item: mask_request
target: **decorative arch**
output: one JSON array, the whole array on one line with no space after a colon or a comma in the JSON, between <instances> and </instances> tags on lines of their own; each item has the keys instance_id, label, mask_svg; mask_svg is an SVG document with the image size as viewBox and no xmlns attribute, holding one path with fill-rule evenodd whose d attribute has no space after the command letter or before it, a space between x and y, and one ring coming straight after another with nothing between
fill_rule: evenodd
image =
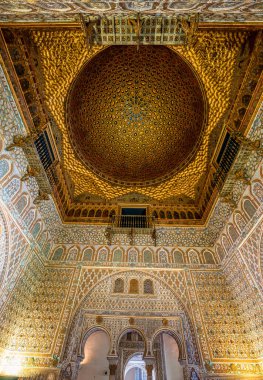
<instances>
[{"instance_id":1,"label":"decorative arch","mask_svg":"<svg viewBox=\"0 0 263 380\"><path fill-rule=\"evenodd\" d=\"M133 263L137 263L138 261L139 255L138 250L134 248L130 248L128 251L128 262Z\"/></svg>"},{"instance_id":2,"label":"decorative arch","mask_svg":"<svg viewBox=\"0 0 263 380\"><path fill-rule=\"evenodd\" d=\"M4 181L9 176L12 171L12 164L10 164L10 160L6 157L5 156L1 156L0 161L0 182Z\"/></svg>"},{"instance_id":3,"label":"decorative arch","mask_svg":"<svg viewBox=\"0 0 263 380\"><path fill-rule=\"evenodd\" d=\"M90 287L88 292L82 298L75 307L74 310L74 314L78 312L81 308L81 305L85 303L89 298L90 293L99 285L103 282L110 278L114 276L122 276L126 274L127 273L131 273L135 272L131 269L127 269L125 270L121 270L112 272L108 274L108 273L103 277L95 284ZM189 311L184 303L181 298L179 294L176 293L174 288L167 282L159 277L159 276L152 273L146 272L142 270L138 270L140 271L136 271L136 274L142 273L141 274L145 275L146 278L150 278L156 281L166 287L171 291L185 313L189 316L189 320L192 321L190 317Z\"/></svg>"},{"instance_id":4,"label":"decorative arch","mask_svg":"<svg viewBox=\"0 0 263 380\"><path fill-rule=\"evenodd\" d=\"M244 198L242 203L242 207L248 218L251 219L254 215L256 213L257 209L255 205L251 199L247 197L248 198Z\"/></svg>"},{"instance_id":5,"label":"decorative arch","mask_svg":"<svg viewBox=\"0 0 263 380\"><path fill-rule=\"evenodd\" d=\"M220 261L224 261L223 260L225 256L225 251L223 247L219 244L218 244L215 249L217 253L218 257Z\"/></svg>"},{"instance_id":6,"label":"decorative arch","mask_svg":"<svg viewBox=\"0 0 263 380\"><path fill-rule=\"evenodd\" d=\"M145 248L143 251L143 262L145 263L149 263L149 264L153 262L153 253L151 249L149 248Z\"/></svg>"},{"instance_id":7,"label":"decorative arch","mask_svg":"<svg viewBox=\"0 0 263 380\"><path fill-rule=\"evenodd\" d=\"M132 278L131 280L130 278L129 285L129 294L139 294L139 280L136 278Z\"/></svg>"},{"instance_id":8,"label":"decorative arch","mask_svg":"<svg viewBox=\"0 0 263 380\"><path fill-rule=\"evenodd\" d=\"M113 292L116 293L124 293L124 285L125 287L124 279L120 277L116 278L118 279L115 279Z\"/></svg>"},{"instance_id":9,"label":"decorative arch","mask_svg":"<svg viewBox=\"0 0 263 380\"><path fill-rule=\"evenodd\" d=\"M32 209L29 209L23 218L25 224L28 228L32 228L31 227L36 218L36 209L34 208L30 208Z\"/></svg>"},{"instance_id":10,"label":"decorative arch","mask_svg":"<svg viewBox=\"0 0 263 380\"><path fill-rule=\"evenodd\" d=\"M37 221L34 225L31 232L34 238L36 239L40 232L41 228L41 222L39 221Z\"/></svg>"},{"instance_id":11,"label":"decorative arch","mask_svg":"<svg viewBox=\"0 0 263 380\"><path fill-rule=\"evenodd\" d=\"M261 203L263 203L263 185L261 181L257 180L252 183L252 193L255 198Z\"/></svg>"},{"instance_id":12,"label":"decorative arch","mask_svg":"<svg viewBox=\"0 0 263 380\"><path fill-rule=\"evenodd\" d=\"M188 251L188 255L189 261L191 264L200 264L200 261L198 253L194 250L192 249Z\"/></svg>"},{"instance_id":13,"label":"decorative arch","mask_svg":"<svg viewBox=\"0 0 263 380\"><path fill-rule=\"evenodd\" d=\"M95 290L100 292L100 286L102 286L108 282L112 282L111 278L115 278L123 276L126 273L130 279L140 273L145 278L150 278L154 281L158 281L158 287L165 289L169 292L171 292L172 297L174 298L173 307L169 306L169 312L171 316L180 316L183 324L184 332L184 339L191 348L192 349L186 352L190 364L193 363L201 363L197 346L197 341L193 318L187 307L181 299L181 297L173 286L168 280L161 278L156 274L146 272L143 270L124 269L120 270L107 270L105 275L101 276L97 283L89 286L84 296L77 300L73 310L70 325L65 342L66 342L62 354L63 361L62 363L62 367L67 365L71 361L73 350L79 350L80 338L78 338L81 331L81 325L84 321L83 317L90 301L92 297L92 294ZM112 343L112 355L116 355L116 338ZM124 330L132 330L134 326L132 325L126 327ZM109 285L106 285L110 293L111 291ZM143 302L143 294L139 299ZM128 315L134 315L132 314L128 311ZM114 318L114 313L112 315Z\"/></svg>"},{"instance_id":14,"label":"decorative arch","mask_svg":"<svg viewBox=\"0 0 263 380\"><path fill-rule=\"evenodd\" d=\"M174 263L176 263L183 264L184 262L184 253L182 251L178 249L174 249L173 252L173 259Z\"/></svg>"},{"instance_id":15,"label":"decorative arch","mask_svg":"<svg viewBox=\"0 0 263 380\"><path fill-rule=\"evenodd\" d=\"M214 256L212 252L208 250L205 250L203 253L204 258L204 262L207 264L216 264L215 261Z\"/></svg>"},{"instance_id":16,"label":"decorative arch","mask_svg":"<svg viewBox=\"0 0 263 380\"><path fill-rule=\"evenodd\" d=\"M4 187L3 192L4 196L6 197L10 200L14 199L17 194L18 194L22 187L20 179L16 176L13 176L7 183Z\"/></svg>"},{"instance_id":17,"label":"decorative arch","mask_svg":"<svg viewBox=\"0 0 263 380\"><path fill-rule=\"evenodd\" d=\"M98 256L98 261L104 262L108 261L109 254L109 250L105 247L103 247L98 250L97 258Z\"/></svg>"},{"instance_id":18,"label":"decorative arch","mask_svg":"<svg viewBox=\"0 0 263 380\"><path fill-rule=\"evenodd\" d=\"M222 244L225 250L225 252L229 253L227 252L230 250L231 246L230 242L229 241L229 240L225 234L222 238Z\"/></svg>"},{"instance_id":19,"label":"decorative arch","mask_svg":"<svg viewBox=\"0 0 263 380\"><path fill-rule=\"evenodd\" d=\"M239 230L241 232L244 228L246 226L246 222L243 216L240 212L236 212L238 213L235 213L234 218L235 223Z\"/></svg>"},{"instance_id":20,"label":"decorative arch","mask_svg":"<svg viewBox=\"0 0 263 380\"><path fill-rule=\"evenodd\" d=\"M79 248L77 246L73 246L69 248L67 256L67 260L72 261L76 261L78 258L79 252Z\"/></svg>"},{"instance_id":21,"label":"decorative arch","mask_svg":"<svg viewBox=\"0 0 263 380\"><path fill-rule=\"evenodd\" d=\"M83 250L82 260L87 261L92 261L94 252L94 249L90 247L88 247Z\"/></svg>"},{"instance_id":22,"label":"decorative arch","mask_svg":"<svg viewBox=\"0 0 263 380\"><path fill-rule=\"evenodd\" d=\"M141 330L137 327L130 326L123 329L120 333L116 341L116 348L118 349L121 339L124 335L130 332L136 332L143 338L144 346L144 355L148 354L147 353L147 338L142 330Z\"/></svg>"},{"instance_id":23,"label":"decorative arch","mask_svg":"<svg viewBox=\"0 0 263 380\"><path fill-rule=\"evenodd\" d=\"M109 338L110 342L110 349L108 354L112 353L111 352L112 342L112 338L110 333L107 328L106 328L102 326L96 325L91 327L84 333L84 334L81 340L80 348L79 353L82 356L84 356L84 351L85 345L89 337L94 333L98 331L102 331L106 333Z\"/></svg>"},{"instance_id":24,"label":"decorative arch","mask_svg":"<svg viewBox=\"0 0 263 380\"><path fill-rule=\"evenodd\" d=\"M61 260L64 254L64 247L60 246L61 247L57 247L54 251L52 256L52 260L58 261Z\"/></svg>"},{"instance_id":25,"label":"decorative arch","mask_svg":"<svg viewBox=\"0 0 263 380\"><path fill-rule=\"evenodd\" d=\"M179 357L178 359L179 361L185 359L185 353L182 340L180 338L175 330L169 327L162 327L154 332L153 337L152 335L151 353L153 356L153 345L154 341L160 334L165 333L173 337L175 340L178 346L179 352Z\"/></svg>"},{"instance_id":26,"label":"decorative arch","mask_svg":"<svg viewBox=\"0 0 263 380\"><path fill-rule=\"evenodd\" d=\"M22 193L17 200L15 204L15 207L19 213L19 214L23 214L24 210L26 209L29 204L29 199L26 193Z\"/></svg>"},{"instance_id":27,"label":"decorative arch","mask_svg":"<svg viewBox=\"0 0 263 380\"><path fill-rule=\"evenodd\" d=\"M139 350L138 352L134 352L128 356L128 357L123 364L123 366L125 370L125 374L127 374L128 371L126 369L129 362L134 356L138 355L142 355L142 354ZM131 367L129 368L133 368L135 367ZM144 369L145 371L147 370L145 369ZM141 368L142 370L142 367Z\"/></svg>"},{"instance_id":28,"label":"decorative arch","mask_svg":"<svg viewBox=\"0 0 263 380\"><path fill-rule=\"evenodd\" d=\"M168 253L166 249L162 248L161 247L158 251L158 255L159 263L167 264L169 261L168 257Z\"/></svg>"},{"instance_id":29,"label":"decorative arch","mask_svg":"<svg viewBox=\"0 0 263 380\"><path fill-rule=\"evenodd\" d=\"M233 243L237 240L239 236L238 231L237 233L235 226L234 228L233 224L230 224L228 227L228 234L230 237Z\"/></svg>"},{"instance_id":30,"label":"decorative arch","mask_svg":"<svg viewBox=\"0 0 263 380\"><path fill-rule=\"evenodd\" d=\"M118 247L114 249L113 254L112 261L115 262L121 262L123 261L124 253L122 248Z\"/></svg>"},{"instance_id":31,"label":"decorative arch","mask_svg":"<svg viewBox=\"0 0 263 380\"><path fill-rule=\"evenodd\" d=\"M0 209L0 290L2 286L3 285L8 265L9 255L9 229L7 219L4 213L5 212L1 210L1 206Z\"/></svg>"},{"instance_id":32,"label":"decorative arch","mask_svg":"<svg viewBox=\"0 0 263 380\"><path fill-rule=\"evenodd\" d=\"M154 287L152 279L147 279L149 278L145 279L144 278L143 285L143 293L146 294L154 294Z\"/></svg>"}]
</instances>

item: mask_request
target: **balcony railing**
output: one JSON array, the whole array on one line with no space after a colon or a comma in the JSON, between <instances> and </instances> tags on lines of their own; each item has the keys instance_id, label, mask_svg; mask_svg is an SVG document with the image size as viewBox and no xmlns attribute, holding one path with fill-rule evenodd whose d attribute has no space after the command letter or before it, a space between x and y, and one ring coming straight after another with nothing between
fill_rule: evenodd
<instances>
[{"instance_id":1,"label":"balcony railing","mask_svg":"<svg viewBox=\"0 0 263 380\"><path fill-rule=\"evenodd\" d=\"M153 240L153 244L156 245L156 235L155 222L156 218L154 217L143 216L131 215L115 215L110 218L109 224L106 230L106 236L108 240L108 244L111 245L114 234L127 234L130 238L130 244L134 245L135 240L136 236L142 234L151 235Z\"/></svg>"},{"instance_id":2,"label":"balcony railing","mask_svg":"<svg viewBox=\"0 0 263 380\"><path fill-rule=\"evenodd\" d=\"M128 229L149 229L154 228L155 221L155 217L128 215L115 215L111 217L111 225L113 228Z\"/></svg>"}]
</instances>

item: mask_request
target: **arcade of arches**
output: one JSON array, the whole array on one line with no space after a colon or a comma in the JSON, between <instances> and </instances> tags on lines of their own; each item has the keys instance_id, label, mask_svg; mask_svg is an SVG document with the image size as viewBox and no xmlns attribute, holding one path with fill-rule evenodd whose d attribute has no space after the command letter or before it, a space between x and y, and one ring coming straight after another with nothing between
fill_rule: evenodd
<instances>
[{"instance_id":1,"label":"arcade of arches","mask_svg":"<svg viewBox=\"0 0 263 380\"><path fill-rule=\"evenodd\" d=\"M255 1L147 1L51 1L7 0L0 3L0 379L65 380L242 380L263 378L263 335L262 310L263 288L263 177L262 70L263 64L262 11Z\"/></svg>"}]
</instances>

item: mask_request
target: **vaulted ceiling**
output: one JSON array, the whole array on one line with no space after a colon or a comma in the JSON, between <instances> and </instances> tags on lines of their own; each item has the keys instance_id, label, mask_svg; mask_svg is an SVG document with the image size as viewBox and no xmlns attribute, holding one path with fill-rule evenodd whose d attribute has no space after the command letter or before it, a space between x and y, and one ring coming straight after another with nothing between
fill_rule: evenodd
<instances>
[{"instance_id":1,"label":"vaulted ceiling","mask_svg":"<svg viewBox=\"0 0 263 380\"><path fill-rule=\"evenodd\" d=\"M202 4L203 14L199 14L199 23L193 24L191 10L201 9L197 2L186 2L184 12L174 16L168 12L182 9L182 1L162 3L151 2L111 2L77 3L69 1L55 7L56 2L20 2L16 9L13 2L8 1L0 5L2 24L3 38L10 64L8 68L32 134L38 137L48 128L56 161L47 172L47 176L52 183L53 193L62 216L67 220L89 221L89 212L100 209L99 222L105 208L105 218L113 209L116 214L120 204L146 204L150 213L163 211L168 223L204 223L218 196L221 184L225 179L221 172L229 170L222 166L222 157L230 146L229 137L233 131L245 132L250 122L248 115L252 113L259 95L259 89L261 37L258 28L249 24L250 20L258 14L255 5L241 2L249 25L241 28L237 23L229 27L221 17L220 21L224 27L219 26L216 16L223 5L235 19L242 14L233 4ZM100 14L101 10L118 9L123 19ZM144 10L143 15L129 16L124 12L135 7ZM161 12L170 17L166 24L160 25ZM54 23L55 17L67 20L65 24ZM22 26L18 28L15 21L24 19ZM85 7L82 17L78 13L79 7ZM174 37L178 31L180 41L176 42ZM113 27L115 41L110 42ZM147 38L153 38L153 43L146 43ZM118 43L119 36L127 41ZM39 17L43 17L43 24L39 24ZM46 21L51 15L53 22Z\"/></svg>"}]
</instances>

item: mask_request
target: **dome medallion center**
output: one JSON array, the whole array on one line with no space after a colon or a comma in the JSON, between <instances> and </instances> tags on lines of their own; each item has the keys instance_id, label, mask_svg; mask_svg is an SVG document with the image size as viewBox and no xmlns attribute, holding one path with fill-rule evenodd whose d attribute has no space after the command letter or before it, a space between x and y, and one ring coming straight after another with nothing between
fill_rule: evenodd
<instances>
[{"instance_id":1,"label":"dome medallion center","mask_svg":"<svg viewBox=\"0 0 263 380\"><path fill-rule=\"evenodd\" d=\"M88 169L104 179L116 184L141 186L157 184L169 178L179 171L193 159L202 135L205 117L205 104L199 83L193 71L180 56L168 48L161 46L141 46L139 51L133 46L113 46L104 50L91 59L82 69L77 76L70 90L67 105L67 118L71 142L77 155Z\"/></svg>"}]
</instances>

